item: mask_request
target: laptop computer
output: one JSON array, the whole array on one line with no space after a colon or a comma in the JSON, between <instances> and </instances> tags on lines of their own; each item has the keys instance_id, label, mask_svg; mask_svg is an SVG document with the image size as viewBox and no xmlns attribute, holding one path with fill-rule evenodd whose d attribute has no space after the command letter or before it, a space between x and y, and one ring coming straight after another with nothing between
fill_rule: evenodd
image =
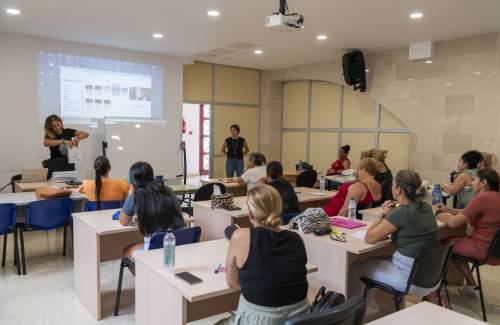
<instances>
[{"instance_id":1,"label":"laptop computer","mask_svg":"<svg viewBox=\"0 0 500 325\"><path fill-rule=\"evenodd\" d=\"M48 169L46 168L39 168L37 169L22 169L22 177L20 182L22 183L26 183L43 182L47 181L47 177Z\"/></svg>"}]
</instances>

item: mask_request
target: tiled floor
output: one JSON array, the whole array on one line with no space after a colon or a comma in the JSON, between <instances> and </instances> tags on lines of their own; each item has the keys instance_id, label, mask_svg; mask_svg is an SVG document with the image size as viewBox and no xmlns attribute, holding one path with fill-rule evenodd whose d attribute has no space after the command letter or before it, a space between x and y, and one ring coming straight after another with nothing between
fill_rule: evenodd
<instances>
[{"instance_id":1,"label":"tiled floor","mask_svg":"<svg viewBox=\"0 0 500 325\"><path fill-rule=\"evenodd\" d=\"M71 255L63 258L61 254L62 240L62 233L46 232L28 233L25 238L26 242L27 264L28 272L27 276L17 276L15 267L12 262L12 242L9 240L8 263L0 272L0 324L16 325L49 324L53 325L62 324L80 325L87 324L134 324L133 285L133 278L129 272L125 272L121 309L118 318L112 315L114 300L114 294L117 283L119 265L118 261L103 263L101 279L102 287L105 293L103 310L104 318L101 322L94 321L75 296L73 289L73 264ZM496 268L485 266L482 270L489 320L489 324L500 324L500 267ZM480 306L478 298L463 296L457 293L456 288L450 288L451 299L455 310L475 318L480 318ZM222 316L191 323L198 325L211 324Z\"/></svg>"}]
</instances>

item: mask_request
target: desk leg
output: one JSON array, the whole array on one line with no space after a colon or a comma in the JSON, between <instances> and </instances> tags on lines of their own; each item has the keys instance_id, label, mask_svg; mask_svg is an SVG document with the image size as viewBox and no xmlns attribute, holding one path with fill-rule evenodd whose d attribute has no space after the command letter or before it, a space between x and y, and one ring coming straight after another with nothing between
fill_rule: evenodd
<instances>
[{"instance_id":1,"label":"desk leg","mask_svg":"<svg viewBox=\"0 0 500 325\"><path fill-rule=\"evenodd\" d=\"M193 214L194 218L194 226L200 226L202 230L201 233L201 241L206 241L220 239L224 239L225 237L224 231L226 227L232 224L232 218L228 215L224 215L213 209L201 207L195 205Z\"/></svg>"},{"instance_id":2,"label":"desk leg","mask_svg":"<svg viewBox=\"0 0 500 325\"><path fill-rule=\"evenodd\" d=\"M101 305L100 282L100 238L92 228L75 218L74 221L74 234L75 238L74 257L74 283L76 296L84 306L96 320L101 320Z\"/></svg>"},{"instance_id":3,"label":"desk leg","mask_svg":"<svg viewBox=\"0 0 500 325\"><path fill-rule=\"evenodd\" d=\"M139 261L136 264L135 287L135 317L137 325L149 325L164 324L183 325L187 323L187 302L180 293L159 275L148 268Z\"/></svg>"}]
</instances>

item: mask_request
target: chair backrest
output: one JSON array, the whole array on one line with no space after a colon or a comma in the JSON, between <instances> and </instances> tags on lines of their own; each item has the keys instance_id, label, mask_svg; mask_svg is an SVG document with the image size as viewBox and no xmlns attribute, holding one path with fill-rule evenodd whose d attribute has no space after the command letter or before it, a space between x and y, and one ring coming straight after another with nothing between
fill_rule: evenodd
<instances>
[{"instance_id":1,"label":"chair backrest","mask_svg":"<svg viewBox=\"0 0 500 325\"><path fill-rule=\"evenodd\" d=\"M287 320L283 325L361 325L363 322L366 310L366 301L361 297L355 297L340 305L325 311L295 316Z\"/></svg>"},{"instance_id":2,"label":"chair backrest","mask_svg":"<svg viewBox=\"0 0 500 325\"><path fill-rule=\"evenodd\" d=\"M488 257L494 257L498 259L500 259L500 229L498 229L495 234L491 242L486 259L487 261Z\"/></svg>"},{"instance_id":3,"label":"chair backrest","mask_svg":"<svg viewBox=\"0 0 500 325\"><path fill-rule=\"evenodd\" d=\"M198 225L197 227L177 229L172 232L176 238L176 246L184 245L189 244L196 243L200 241L201 233L201 229ZM164 238L166 232L158 232L150 239L149 250L163 248Z\"/></svg>"},{"instance_id":4,"label":"chair backrest","mask_svg":"<svg viewBox=\"0 0 500 325\"><path fill-rule=\"evenodd\" d=\"M194 196L193 201L203 201L210 200L212 195L214 191L214 186L219 186L221 193L221 194L225 194L227 190L223 183L209 183L202 186L195 192Z\"/></svg>"},{"instance_id":5,"label":"chair backrest","mask_svg":"<svg viewBox=\"0 0 500 325\"><path fill-rule=\"evenodd\" d=\"M100 210L118 209L122 207L122 201L101 201L100 204ZM85 210L88 211L97 211L97 202L95 201L89 201L85 206Z\"/></svg>"},{"instance_id":6,"label":"chair backrest","mask_svg":"<svg viewBox=\"0 0 500 325\"><path fill-rule=\"evenodd\" d=\"M297 213L291 213L282 215L282 223L283 225L287 225L291 220L292 219L296 216L300 214L300 212L295 212Z\"/></svg>"},{"instance_id":7,"label":"chair backrest","mask_svg":"<svg viewBox=\"0 0 500 325\"><path fill-rule=\"evenodd\" d=\"M298 174L297 176L296 183L297 187L306 187L313 188L316 182L317 178L317 172L314 170L305 170Z\"/></svg>"},{"instance_id":8,"label":"chair backrest","mask_svg":"<svg viewBox=\"0 0 500 325\"><path fill-rule=\"evenodd\" d=\"M362 220L362 214L359 212L366 209L369 209L373 207L373 202L371 202L367 204L357 204L356 213L356 217L358 220Z\"/></svg>"},{"instance_id":9,"label":"chair backrest","mask_svg":"<svg viewBox=\"0 0 500 325\"><path fill-rule=\"evenodd\" d=\"M15 204L9 203L5 203L7 204L0 204L0 235L2 235L8 233L11 228L11 227L15 226L16 222L16 211L17 207Z\"/></svg>"},{"instance_id":10,"label":"chair backrest","mask_svg":"<svg viewBox=\"0 0 500 325\"><path fill-rule=\"evenodd\" d=\"M23 180L22 179L22 174L17 174L11 177L11 185L12 193L15 193L15 182Z\"/></svg>"},{"instance_id":11,"label":"chair backrest","mask_svg":"<svg viewBox=\"0 0 500 325\"><path fill-rule=\"evenodd\" d=\"M33 226L42 229L48 230L58 228L65 224L71 216L72 212L73 202L71 198L58 198L54 199L51 199L35 201L28 204L25 210L26 224L29 226Z\"/></svg>"},{"instance_id":12,"label":"chair backrest","mask_svg":"<svg viewBox=\"0 0 500 325\"><path fill-rule=\"evenodd\" d=\"M415 259L408 281L406 291L407 293L412 283L413 284L425 288L431 288L439 284L445 273L451 256L451 249L454 244L447 244L422 251Z\"/></svg>"}]
</instances>

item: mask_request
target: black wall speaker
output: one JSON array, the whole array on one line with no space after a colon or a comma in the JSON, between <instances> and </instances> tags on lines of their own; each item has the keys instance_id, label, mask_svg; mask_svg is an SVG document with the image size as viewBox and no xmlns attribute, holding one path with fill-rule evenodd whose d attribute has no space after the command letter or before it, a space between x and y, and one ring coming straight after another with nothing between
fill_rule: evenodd
<instances>
[{"instance_id":1,"label":"black wall speaker","mask_svg":"<svg viewBox=\"0 0 500 325\"><path fill-rule=\"evenodd\" d=\"M363 53L360 51L353 51L344 54L342 58L342 62L343 72L344 78L347 85L354 86L354 90L359 90L362 92L366 92L366 83L365 66Z\"/></svg>"}]
</instances>

